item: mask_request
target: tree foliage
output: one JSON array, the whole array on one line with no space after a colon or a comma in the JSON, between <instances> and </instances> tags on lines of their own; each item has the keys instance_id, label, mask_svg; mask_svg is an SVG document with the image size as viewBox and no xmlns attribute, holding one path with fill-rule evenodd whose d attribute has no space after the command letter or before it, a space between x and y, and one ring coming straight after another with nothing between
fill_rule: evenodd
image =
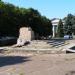
<instances>
[{"instance_id":1,"label":"tree foliage","mask_svg":"<svg viewBox=\"0 0 75 75\"><path fill-rule=\"evenodd\" d=\"M65 20L64 29L64 34L71 35L72 35L73 31L73 15L72 14L68 14L68 15Z\"/></svg>"},{"instance_id":2,"label":"tree foliage","mask_svg":"<svg viewBox=\"0 0 75 75\"><path fill-rule=\"evenodd\" d=\"M36 32L41 36L47 36L52 34L52 26L51 21L47 18L43 16L40 16L42 15L38 12L39 11L32 8L27 9L25 8L20 8L13 5L9 3L5 3L1 1L0 2L0 35L4 36L8 36L6 35L11 36L18 36L17 33L18 35L18 31L21 26L29 26L34 30L32 31Z\"/></svg>"},{"instance_id":3,"label":"tree foliage","mask_svg":"<svg viewBox=\"0 0 75 75\"><path fill-rule=\"evenodd\" d=\"M57 31L58 37L63 37L64 35L63 24L62 20L60 18L58 25L58 30Z\"/></svg>"}]
</instances>

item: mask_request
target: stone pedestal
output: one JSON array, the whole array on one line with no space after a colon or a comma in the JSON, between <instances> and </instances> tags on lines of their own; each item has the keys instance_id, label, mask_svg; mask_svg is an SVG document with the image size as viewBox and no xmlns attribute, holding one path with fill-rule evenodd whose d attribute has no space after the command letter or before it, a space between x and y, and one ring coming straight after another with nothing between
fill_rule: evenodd
<instances>
[{"instance_id":1,"label":"stone pedestal","mask_svg":"<svg viewBox=\"0 0 75 75\"><path fill-rule=\"evenodd\" d=\"M17 41L17 45L24 45L25 42L30 41L34 39L34 33L30 27L21 27L19 31L19 37Z\"/></svg>"}]
</instances>

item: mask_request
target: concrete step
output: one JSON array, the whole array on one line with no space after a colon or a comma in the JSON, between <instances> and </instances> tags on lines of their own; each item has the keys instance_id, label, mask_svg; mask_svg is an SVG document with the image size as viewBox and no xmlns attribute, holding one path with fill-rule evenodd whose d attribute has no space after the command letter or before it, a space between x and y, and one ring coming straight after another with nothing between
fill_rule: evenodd
<instances>
[{"instance_id":1,"label":"concrete step","mask_svg":"<svg viewBox=\"0 0 75 75\"><path fill-rule=\"evenodd\" d=\"M66 53L66 50L64 50L61 48L53 48L55 49L51 48L46 49L48 48L44 49L46 48L38 48L40 49L36 48L27 48L19 47L21 48L17 47L18 48L7 47L9 48L4 48L3 52L1 53L4 54L17 53L21 53L25 54L23 53L27 54L25 53L30 54L57 54Z\"/></svg>"}]
</instances>

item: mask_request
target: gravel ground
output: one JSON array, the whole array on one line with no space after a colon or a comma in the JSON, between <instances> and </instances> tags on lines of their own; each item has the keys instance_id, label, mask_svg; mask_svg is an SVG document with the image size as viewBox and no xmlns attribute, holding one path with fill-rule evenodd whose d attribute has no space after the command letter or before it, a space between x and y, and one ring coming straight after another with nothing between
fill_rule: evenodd
<instances>
[{"instance_id":1,"label":"gravel ground","mask_svg":"<svg viewBox=\"0 0 75 75\"><path fill-rule=\"evenodd\" d=\"M1 55L0 53L0 75L75 75L75 54L44 54L40 55L40 54L35 55L31 54L14 54L12 53L8 55Z\"/></svg>"}]
</instances>

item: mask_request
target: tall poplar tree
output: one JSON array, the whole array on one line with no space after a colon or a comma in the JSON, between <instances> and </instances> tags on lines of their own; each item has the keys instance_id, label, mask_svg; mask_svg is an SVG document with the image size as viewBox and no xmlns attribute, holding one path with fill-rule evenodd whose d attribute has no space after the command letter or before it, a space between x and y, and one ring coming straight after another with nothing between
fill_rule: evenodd
<instances>
[{"instance_id":1,"label":"tall poplar tree","mask_svg":"<svg viewBox=\"0 0 75 75\"><path fill-rule=\"evenodd\" d=\"M63 27L63 23L61 19L60 18L58 25L58 30L57 31L58 37L63 37L64 35Z\"/></svg>"}]
</instances>

